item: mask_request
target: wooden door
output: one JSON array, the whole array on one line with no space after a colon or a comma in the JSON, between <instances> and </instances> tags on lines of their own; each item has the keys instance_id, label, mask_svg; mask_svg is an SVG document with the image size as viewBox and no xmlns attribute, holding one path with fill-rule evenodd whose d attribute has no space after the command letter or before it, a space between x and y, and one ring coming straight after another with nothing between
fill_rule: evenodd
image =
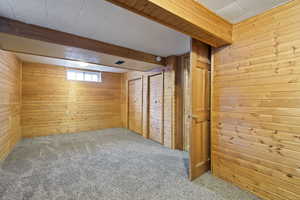
<instances>
[{"instance_id":1,"label":"wooden door","mask_svg":"<svg viewBox=\"0 0 300 200\"><path fill-rule=\"evenodd\" d=\"M189 172L189 178L192 180L198 177L208 170L210 165L210 144L209 140L210 130L210 121L209 123L210 115L210 57L209 46L195 40L192 40L191 64L190 68L191 76L191 117L191 127L189 141L190 139L189 146L190 159Z\"/></svg>"},{"instance_id":2,"label":"wooden door","mask_svg":"<svg viewBox=\"0 0 300 200\"><path fill-rule=\"evenodd\" d=\"M139 78L138 79L130 80L128 82L128 129L133 131L139 134L142 134L142 113L143 101L142 96L143 98L142 84L142 80L143 79Z\"/></svg>"},{"instance_id":3,"label":"wooden door","mask_svg":"<svg viewBox=\"0 0 300 200\"><path fill-rule=\"evenodd\" d=\"M148 100L148 131L149 138L153 140L162 144L163 144L163 73L158 73L160 74L150 75L148 78L148 87L149 91Z\"/></svg>"}]
</instances>

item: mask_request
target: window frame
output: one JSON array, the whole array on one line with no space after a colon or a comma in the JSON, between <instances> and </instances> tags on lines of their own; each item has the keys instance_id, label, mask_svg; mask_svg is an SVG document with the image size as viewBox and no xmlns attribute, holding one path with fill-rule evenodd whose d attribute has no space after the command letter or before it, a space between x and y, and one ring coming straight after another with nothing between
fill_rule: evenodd
<instances>
[{"instance_id":1,"label":"window frame","mask_svg":"<svg viewBox=\"0 0 300 200\"><path fill-rule=\"evenodd\" d=\"M102 81L102 74L103 73L99 72L84 70L68 69L66 72L66 80L71 81L79 81L84 82L97 83L101 83ZM87 74L91 75L95 75L97 76L97 80L96 81L90 80L86 80L86 76L85 75ZM78 80L76 77L76 76L78 73L82 73L83 75L83 80ZM75 74L75 78L73 79L69 77L69 73L72 72L76 73Z\"/></svg>"}]
</instances>

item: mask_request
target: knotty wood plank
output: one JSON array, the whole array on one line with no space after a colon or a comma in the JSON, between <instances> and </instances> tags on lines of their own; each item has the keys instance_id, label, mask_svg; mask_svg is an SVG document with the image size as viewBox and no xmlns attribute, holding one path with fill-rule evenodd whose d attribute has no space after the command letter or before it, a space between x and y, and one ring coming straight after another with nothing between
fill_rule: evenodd
<instances>
[{"instance_id":1,"label":"knotty wood plank","mask_svg":"<svg viewBox=\"0 0 300 200\"><path fill-rule=\"evenodd\" d=\"M121 118L121 74L115 73L102 72L102 82L98 83L74 81L70 81L66 80L66 74L67 68L56 66L33 63L23 63L22 98L22 113L21 117L22 129L22 135L25 137L32 137L56 134L74 133L75 132L122 127Z\"/></svg>"},{"instance_id":2,"label":"knotty wood plank","mask_svg":"<svg viewBox=\"0 0 300 200\"><path fill-rule=\"evenodd\" d=\"M233 26L233 45L213 50L213 71L212 118L212 168L213 174L233 183L242 188L248 190L265 199L275 200L300 199L300 175L299 171L300 165L299 159L300 155L300 115L299 111L300 99L300 73L299 69L300 65L300 30L299 26L300 8L300 1L296 0Z\"/></svg>"},{"instance_id":3,"label":"knotty wood plank","mask_svg":"<svg viewBox=\"0 0 300 200\"><path fill-rule=\"evenodd\" d=\"M21 138L21 127L20 123L21 105L21 63L16 56L11 53L0 50L0 69L1 73L0 78L0 160L4 160L6 157L12 150L16 144Z\"/></svg>"}]
</instances>

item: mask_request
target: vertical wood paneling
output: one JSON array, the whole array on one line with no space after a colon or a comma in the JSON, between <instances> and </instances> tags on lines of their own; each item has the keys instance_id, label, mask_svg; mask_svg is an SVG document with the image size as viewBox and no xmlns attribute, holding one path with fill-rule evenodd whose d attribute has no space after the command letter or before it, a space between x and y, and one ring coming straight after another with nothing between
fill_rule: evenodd
<instances>
[{"instance_id":1,"label":"vertical wood paneling","mask_svg":"<svg viewBox=\"0 0 300 200\"><path fill-rule=\"evenodd\" d=\"M164 88L164 96L163 103L164 101L163 112L163 118L164 124L163 128L164 134L164 145L171 148L176 148L175 144L177 139L175 135L176 133L176 115L179 114L175 112L176 102L175 104L176 99L175 88L175 77L176 63L177 61L175 56L169 56L171 57L167 57L167 67L171 68L170 69L165 71L163 75L164 79L164 84L163 82Z\"/></svg>"},{"instance_id":2,"label":"vertical wood paneling","mask_svg":"<svg viewBox=\"0 0 300 200\"><path fill-rule=\"evenodd\" d=\"M183 69L182 75L183 77L182 86L183 84L183 150L188 151L189 151L189 138L191 127L190 119L191 107L191 95L190 72L190 53L189 53L180 57L181 62L180 64Z\"/></svg>"},{"instance_id":3,"label":"vertical wood paneling","mask_svg":"<svg viewBox=\"0 0 300 200\"><path fill-rule=\"evenodd\" d=\"M300 0L295 0L290 3L238 24L234 26L233 35L233 45L214 50L212 124L212 164L214 174L256 194L264 199L275 200L300 200L300 96L300 19Z\"/></svg>"},{"instance_id":4,"label":"vertical wood paneling","mask_svg":"<svg viewBox=\"0 0 300 200\"><path fill-rule=\"evenodd\" d=\"M176 112L175 119L175 125L174 123L175 130L174 145L175 149L182 150L184 150L184 122L184 60L185 56L178 56L176 57L175 58L176 65L175 72L175 114Z\"/></svg>"},{"instance_id":5,"label":"vertical wood paneling","mask_svg":"<svg viewBox=\"0 0 300 200\"><path fill-rule=\"evenodd\" d=\"M70 133L108 128L122 127L121 114L121 85L122 75L117 73L102 72L102 82L100 83L73 81L66 80L66 72L67 68L55 66L31 63L23 63L22 98L22 135L25 137L30 137L57 134Z\"/></svg>"},{"instance_id":6,"label":"vertical wood paneling","mask_svg":"<svg viewBox=\"0 0 300 200\"><path fill-rule=\"evenodd\" d=\"M0 160L4 160L11 151L15 145L21 138L20 118L21 98L21 62L11 53L0 50L0 112Z\"/></svg>"}]
</instances>

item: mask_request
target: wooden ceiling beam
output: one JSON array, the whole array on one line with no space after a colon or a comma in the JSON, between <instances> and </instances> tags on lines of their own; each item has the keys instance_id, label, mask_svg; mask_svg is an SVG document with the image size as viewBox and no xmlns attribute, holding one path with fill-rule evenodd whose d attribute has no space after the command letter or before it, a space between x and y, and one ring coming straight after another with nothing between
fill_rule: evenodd
<instances>
[{"instance_id":1,"label":"wooden ceiling beam","mask_svg":"<svg viewBox=\"0 0 300 200\"><path fill-rule=\"evenodd\" d=\"M161 61L157 61L157 56L147 53L115 45L91 39L67 33L34 25L28 24L18 21L10 19L4 17L0 17L0 33L4 33L25 38L30 39L37 40L50 43L83 49L92 51L131 59L144 62L149 63L160 65L165 65L165 58L162 57Z\"/></svg>"},{"instance_id":2,"label":"wooden ceiling beam","mask_svg":"<svg viewBox=\"0 0 300 200\"><path fill-rule=\"evenodd\" d=\"M232 43L232 24L223 19L212 12L194 0L125 0L105 0L107 1L150 19L190 36L214 47L220 47Z\"/></svg>"}]
</instances>

